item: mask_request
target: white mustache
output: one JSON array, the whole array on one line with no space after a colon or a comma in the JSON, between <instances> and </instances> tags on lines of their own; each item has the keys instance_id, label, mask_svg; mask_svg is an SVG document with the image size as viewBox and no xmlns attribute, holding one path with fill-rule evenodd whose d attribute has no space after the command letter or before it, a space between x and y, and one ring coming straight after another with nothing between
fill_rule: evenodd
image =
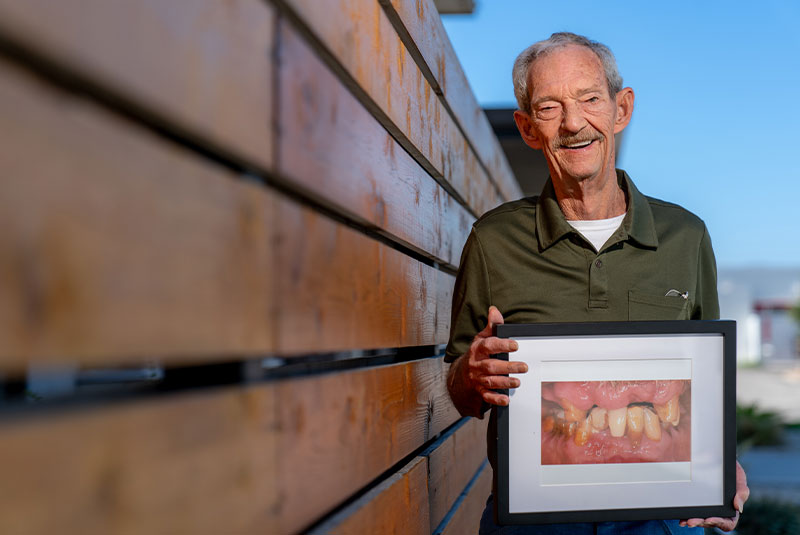
<instances>
[{"instance_id":1,"label":"white mustache","mask_svg":"<svg viewBox=\"0 0 800 535\"><path fill-rule=\"evenodd\" d=\"M601 136L594 132L589 133L583 133L579 135L563 137L556 138L553 142L553 147L557 149L564 146L571 145L588 142L600 139Z\"/></svg>"}]
</instances>

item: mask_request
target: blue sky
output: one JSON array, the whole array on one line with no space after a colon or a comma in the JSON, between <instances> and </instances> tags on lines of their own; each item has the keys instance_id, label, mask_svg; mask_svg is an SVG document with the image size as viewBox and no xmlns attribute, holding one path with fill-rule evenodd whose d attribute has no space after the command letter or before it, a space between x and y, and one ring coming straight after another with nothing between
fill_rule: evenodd
<instances>
[{"instance_id":1,"label":"blue sky","mask_svg":"<svg viewBox=\"0 0 800 535\"><path fill-rule=\"evenodd\" d=\"M477 98L483 107L514 106L510 71L516 55L528 45L557 31L573 31L607 44L615 54L625 85L632 87L637 95L632 123L628 127L618 167L626 169L644 193L683 205L706 220L720 267L771 266L800 267L800 2L781 1L743 2L614 2L542 2L530 0L478 0L474 15L443 16L445 26Z\"/></svg>"}]
</instances>

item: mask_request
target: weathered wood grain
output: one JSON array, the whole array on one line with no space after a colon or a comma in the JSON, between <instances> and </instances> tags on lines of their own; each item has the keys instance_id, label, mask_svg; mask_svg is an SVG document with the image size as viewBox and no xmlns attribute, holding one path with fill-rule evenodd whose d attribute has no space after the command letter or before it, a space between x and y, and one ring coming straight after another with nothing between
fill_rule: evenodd
<instances>
[{"instance_id":1,"label":"weathered wood grain","mask_svg":"<svg viewBox=\"0 0 800 535\"><path fill-rule=\"evenodd\" d=\"M480 468L480 472L477 479L442 531L442 535L459 535L477 533L480 523L482 513L486 505L486 501L492 490L492 469L490 465L486 464Z\"/></svg>"},{"instance_id":2,"label":"weathered wood grain","mask_svg":"<svg viewBox=\"0 0 800 535\"><path fill-rule=\"evenodd\" d=\"M325 66L290 25L282 23L280 34L279 78L280 82L278 123L280 132L277 166L280 173L309 195L340 212L443 264L457 267L461 251L474 218L440 186L428 174L392 137Z\"/></svg>"},{"instance_id":3,"label":"weathered wood grain","mask_svg":"<svg viewBox=\"0 0 800 535\"><path fill-rule=\"evenodd\" d=\"M0 364L4 370L21 370L28 362L63 361L108 365L158 356L171 361L197 362L274 349L275 332L271 313L274 257L269 243L273 197L262 186L237 179L233 174L83 100L57 90L2 61L0 69L0 247Z\"/></svg>"},{"instance_id":4,"label":"weathered wood grain","mask_svg":"<svg viewBox=\"0 0 800 535\"><path fill-rule=\"evenodd\" d=\"M452 507L485 459L485 422L469 419L454 432L449 432L431 446L432 451L426 451L357 500L316 528L314 534L331 533L354 534L366 533L432 533ZM466 511L458 515L457 522L466 526L475 515ZM477 522L472 529L461 533L477 532ZM421 526L422 520L429 522ZM481 507L477 513L480 518Z\"/></svg>"},{"instance_id":5,"label":"weathered wood grain","mask_svg":"<svg viewBox=\"0 0 800 535\"><path fill-rule=\"evenodd\" d=\"M457 126L419 69L378 2L374 0L331 0L322 10L316 0L275 0L285 9L291 12L294 19L316 37L346 73L345 81L354 92L368 96L364 102L382 123L398 140L436 178L443 178L478 216L500 203L502 199Z\"/></svg>"},{"instance_id":6,"label":"weathered wood grain","mask_svg":"<svg viewBox=\"0 0 800 535\"><path fill-rule=\"evenodd\" d=\"M280 461L276 440L279 429L274 416L274 388L253 388L240 390L226 389L211 393L172 396L84 411L2 422L0 429L0 463L4 476L0 482L0 529L3 533L46 534L56 533L87 534L195 533L200 534L269 532L282 490L273 476Z\"/></svg>"},{"instance_id":7,"label":"weathered wood grain","mask_svg":"<svg viewBox=\"0 0 800 535\"><path fill-rule=\"evenodd\" d=\"M436 271L436 299L437 303L444 303L448 305L446 317L442 317L444 310L444 306L440 304L437 310L436 332L435 337L438 340L448 340L450 329L450 313L452 304L453 294L454 278L450 275L441 271Z\"/></svg>"},{"instance_id":8,"label":"weathered wood grain","mask_svg":"<svg viewBox=\"0 0 800 535\"><path fill-rule=\"evenodd\" d=\"M358 535L389 534L426 535L430 534L427 495L427 459L423 457L415 457L410 463L366 494L339 514L310 532L309 535Z\"/></svg>"},{"instance_id":9,"label":"weathered wood grain","mask_svg":"<svg viewBox=\"0 0 800 535\"><path fill-rule=\"evenodd\" d=\"M4 533L207 533L296 533L310 525L458 419L444 386L445 365L439 357L405 363L246 387L231 387L196 393L176 394L82 411L74 411L0 422L0 471L0 531Z\"/></svg>"},{"instance_id":10,"label":"weathered wood grain","mask_svg":"<svg viewBox=\"0 0 800 535\"><path fill-rule=\"evenodd\" d=\"M496 184L503 198L510 200L521 197L522 193L498 141L484 112L477 102L432 0L379 0L407 32L434 79L433 87L445 99L479 158L488 169L489 175ZM508 82L510 91L511 87L509 71Z\"/></svg>"},{"instance_id":11,"label":"weathered wood grain","mask_svg":"<svg viewBox=\"0 0 800 535\"><path fill-rule=\"evenodd\" d=\"M261 0L205 0L186 2L107 0L60 1L44 0L0 0L0 35L56 64L61 68L89 79L104 90L131 103L154 117L194 138L210 141L244 160L266 168L272 165L272 55L274 32L274 7Z\"/></svg>"},{"instance_id":12,"label":"weathered wood grain","mask_svg":"<svg viewBox=\"0 0 800 535\"><path fill-rule=\"evenodd\" d=\"M157 356L165 362L198 362L221 358L239 358L244 353L274 351L287 354L367 348L441 344L447 339L453 277L262 187L242 180L83 101L61 93L7 66L0 82L2 118L0 167L6 176L0 185L0 287L5 298L0 301L2 367L20 369L29 361L77 359L85 364L108 364Z\"/></svg>"},{"instance_id":13,"label":"weathered wood grain","mask_svg":"<svg viewBox=\"0 0 800 535\"><path fill-rule=\"evenodd\" d=\"M288 457L279 467L277 478L285 486L279 512L283 524L292 530L301 528L320 518L335 505L355 493L459 418L449 399L445 386L446 366L441 359L436 358L342 374L281 383L277 386L278 420L287 426L281 429L279 448ZM309 477L305 479L296 478L298 465Z\"/></svg>"},{"instance_id":14,"label":"weathered wood grain","mask_svg":"<svg viewBox=\"0 0 800 535\"><path fill-rule=\"evenodd\" d=\"M351 349L429 345L446 343L449 327L453 277L349 228L289 201L279 201L276 208L277 221L273 252L280 261L273 266L275 279L279 282L274 294L278 308L276 320L278 353L288 355L319 351L333 351Z\"/></svg>"},{"instance_id":15,"label":"weathered wood grain","mask_svg":"<svg viewBox=\"0 0 800 535\"><path fill-rule=\"evenodd\" d=\"M486 458L486 444L485 439L488 419L479 420L472 418L459 428L442 445L431 452L429 456L429 475L430 531L433 532L443 519L473 476L477 469Z\"/></svg>"}]
</instances>

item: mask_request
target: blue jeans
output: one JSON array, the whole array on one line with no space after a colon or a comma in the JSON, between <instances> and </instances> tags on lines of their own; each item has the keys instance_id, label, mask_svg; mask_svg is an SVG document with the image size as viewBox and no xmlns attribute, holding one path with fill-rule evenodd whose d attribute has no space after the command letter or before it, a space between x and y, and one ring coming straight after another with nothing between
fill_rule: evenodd
<instances>
[{"instance_id":1,"label":"blue jeans","mask_svg":"<svg viewBox=\"0 0 800 535\"><path fill-rule=\"evenodd\" d=\"M702 535L705 531L701 528L679 527L679 520L659 520L628 522L614 522L582 523L500 526L495 525L493 517L493 496L489 496L480 523L479 535L685 535Z\"/></svg>"}]
</instances>

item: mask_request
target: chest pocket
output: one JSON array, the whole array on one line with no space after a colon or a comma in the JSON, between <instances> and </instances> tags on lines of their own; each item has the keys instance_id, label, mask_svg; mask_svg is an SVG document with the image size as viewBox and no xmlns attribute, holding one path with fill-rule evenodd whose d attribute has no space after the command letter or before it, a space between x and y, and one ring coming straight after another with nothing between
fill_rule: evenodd
<instances>
[{"instance_id":1,"label":"chest pocket","mask_svg":"<svg viewBox=\"0 0 800 535\"><path fill-rule=\"evenodd\" d=\"M648 292L634 291L629 291L628 296L628 320L634 321L657 320L686 320L690 319L690 312L691 308L689 299L681 296L666 296Z\"/></svg>"}]
</instances>

